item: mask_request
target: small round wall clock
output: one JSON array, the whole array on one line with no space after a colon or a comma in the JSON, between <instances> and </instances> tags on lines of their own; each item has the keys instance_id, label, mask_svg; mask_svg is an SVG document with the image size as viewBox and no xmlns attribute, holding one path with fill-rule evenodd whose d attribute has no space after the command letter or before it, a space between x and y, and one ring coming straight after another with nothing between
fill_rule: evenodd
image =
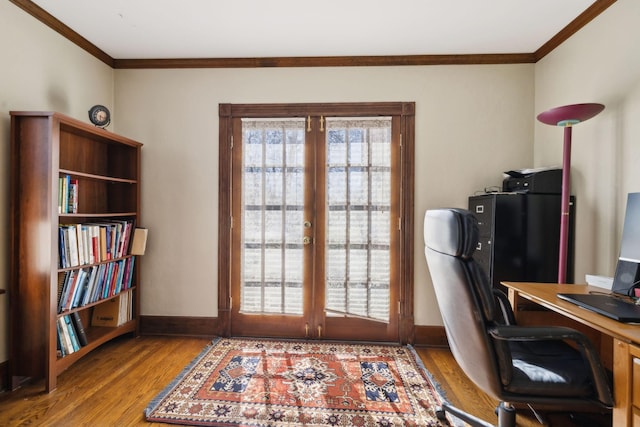
<instances>
[{"instance_id":1,"label":"small round wall clock","mask_svg":"<svg viewBox=\"0 0 640 427\"><path fill-rule=\"evenodd\" d=\"M101 105L94 105L88 112L91 123L98 127L104 128L110 124L110 112L105 106Z\"/></svg>"}]
</instances>

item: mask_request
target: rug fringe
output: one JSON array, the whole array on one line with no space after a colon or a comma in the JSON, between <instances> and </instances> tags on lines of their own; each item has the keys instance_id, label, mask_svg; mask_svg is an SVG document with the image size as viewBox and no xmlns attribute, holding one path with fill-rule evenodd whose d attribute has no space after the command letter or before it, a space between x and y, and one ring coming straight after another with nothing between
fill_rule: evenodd
<instances>
[{"instance_id":1,"label":"rug fringe","mask_svg":"<svg viewBox=\"0 0 640 427\"><path fill-rule=\"evenodd\" d=\"M199 355L194 358L156 397L150 402L144 412L145 418L148 418L149 416L157 407L162 401L173 389L184 375L205 356L212 346L213 346L223 338L220 337L216 337L201 351Z\"/></svg>"}]
</instances>

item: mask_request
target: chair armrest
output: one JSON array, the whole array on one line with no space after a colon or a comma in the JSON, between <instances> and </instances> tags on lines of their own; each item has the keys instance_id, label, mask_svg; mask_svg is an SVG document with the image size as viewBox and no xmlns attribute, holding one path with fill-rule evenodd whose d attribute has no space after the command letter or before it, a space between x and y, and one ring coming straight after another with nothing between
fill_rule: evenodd
<instances>
[{"instance_id":1,"label":"chair armrest","mask_svg":"<svg viewBox=\"0 0 640 427\"><path fill-rule=\"evenodd\" d=\"M494 338L499 340L514 341L532 341L555 340L571 341L578 345L579 350L587 361L592 374L592 378L599 400L609 407L613 407L613 399L608 379L597 352L588 338L579 331L566 327L555 326L539 327L513 326L506 325L504 326L495 326L488 329L489 334Z\"/></svg>"},{"instance_id":2,"label":"chair armrest","mask_svg":"<svg viewBox=\"0 0 640 427\"><path fill-rule=\"evenodd\" d=\"M487 329L491 336L497 339L513 341L529 341L552 340L574 340L578 342L584 341L589 345L591 345L590 341L580 332L572 328L556 326L533 327L525 326L503 325L496 325Z\"/></svg>"},{"instance_id":3,"label":"chair armrest","mask_svg":"<svg viewBox=\"0 0 640 427\"><path fill-rule=\"evenodd\" d=\"M510 325L515 325L516 323L515 317L508 297L502 290L494 288L493 290L493 294L497 302L501 312L505 324Z\"/></svg>"}]
</instances>

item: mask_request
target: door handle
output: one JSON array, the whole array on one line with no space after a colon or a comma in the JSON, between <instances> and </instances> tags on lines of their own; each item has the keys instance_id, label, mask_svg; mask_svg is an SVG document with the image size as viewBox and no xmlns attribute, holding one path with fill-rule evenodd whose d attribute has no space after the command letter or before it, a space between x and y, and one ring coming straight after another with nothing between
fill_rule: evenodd
<instances>
[{"instance_id":1,"label":"door handle","mask_svg":"<svg viewBox=\"0 0 640 427\"><path fill-rule=\"evenodd\" d=\"M312 238L309 236L304 236L303 239L303 243L304 245L308 245L312 243Z\"/></svg>"}]
</instances>

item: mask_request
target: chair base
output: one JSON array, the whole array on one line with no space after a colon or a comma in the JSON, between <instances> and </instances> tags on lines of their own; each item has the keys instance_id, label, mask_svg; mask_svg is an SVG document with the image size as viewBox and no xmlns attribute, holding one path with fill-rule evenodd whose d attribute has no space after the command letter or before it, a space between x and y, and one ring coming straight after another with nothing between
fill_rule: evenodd
<instances>
[{"instance_id":1,"label":"chair base","mask_svg":"<svg viewBox=\"0 0 640 427\"><path fill-rule=\"evenodd\" d=\"M445 402L439 410L436 410L436 415L440 420L445 421L447 412L458 418L462 420L468 424L473 427L495 427L494 425L484 421L450 404ZM515 417L514 422L513 427L515 426Z\"/></svg>"},{"instance_id":2,"label":"chair base","mask_svg":"<svg viewBox=\"0 0 640 427\"><path fill-rule=\"evenodd\" d=\"M448 403L443 403L442 408L436 411L436 415L440 420L445 421L447 412L462 420L473 427L496 427L494 425L476 417ZM516 409L512 406L505 402L500 402L499 406L496 408L496 412L498 419L497 427L516 427Z\"/></svg>"}]
</instances>

